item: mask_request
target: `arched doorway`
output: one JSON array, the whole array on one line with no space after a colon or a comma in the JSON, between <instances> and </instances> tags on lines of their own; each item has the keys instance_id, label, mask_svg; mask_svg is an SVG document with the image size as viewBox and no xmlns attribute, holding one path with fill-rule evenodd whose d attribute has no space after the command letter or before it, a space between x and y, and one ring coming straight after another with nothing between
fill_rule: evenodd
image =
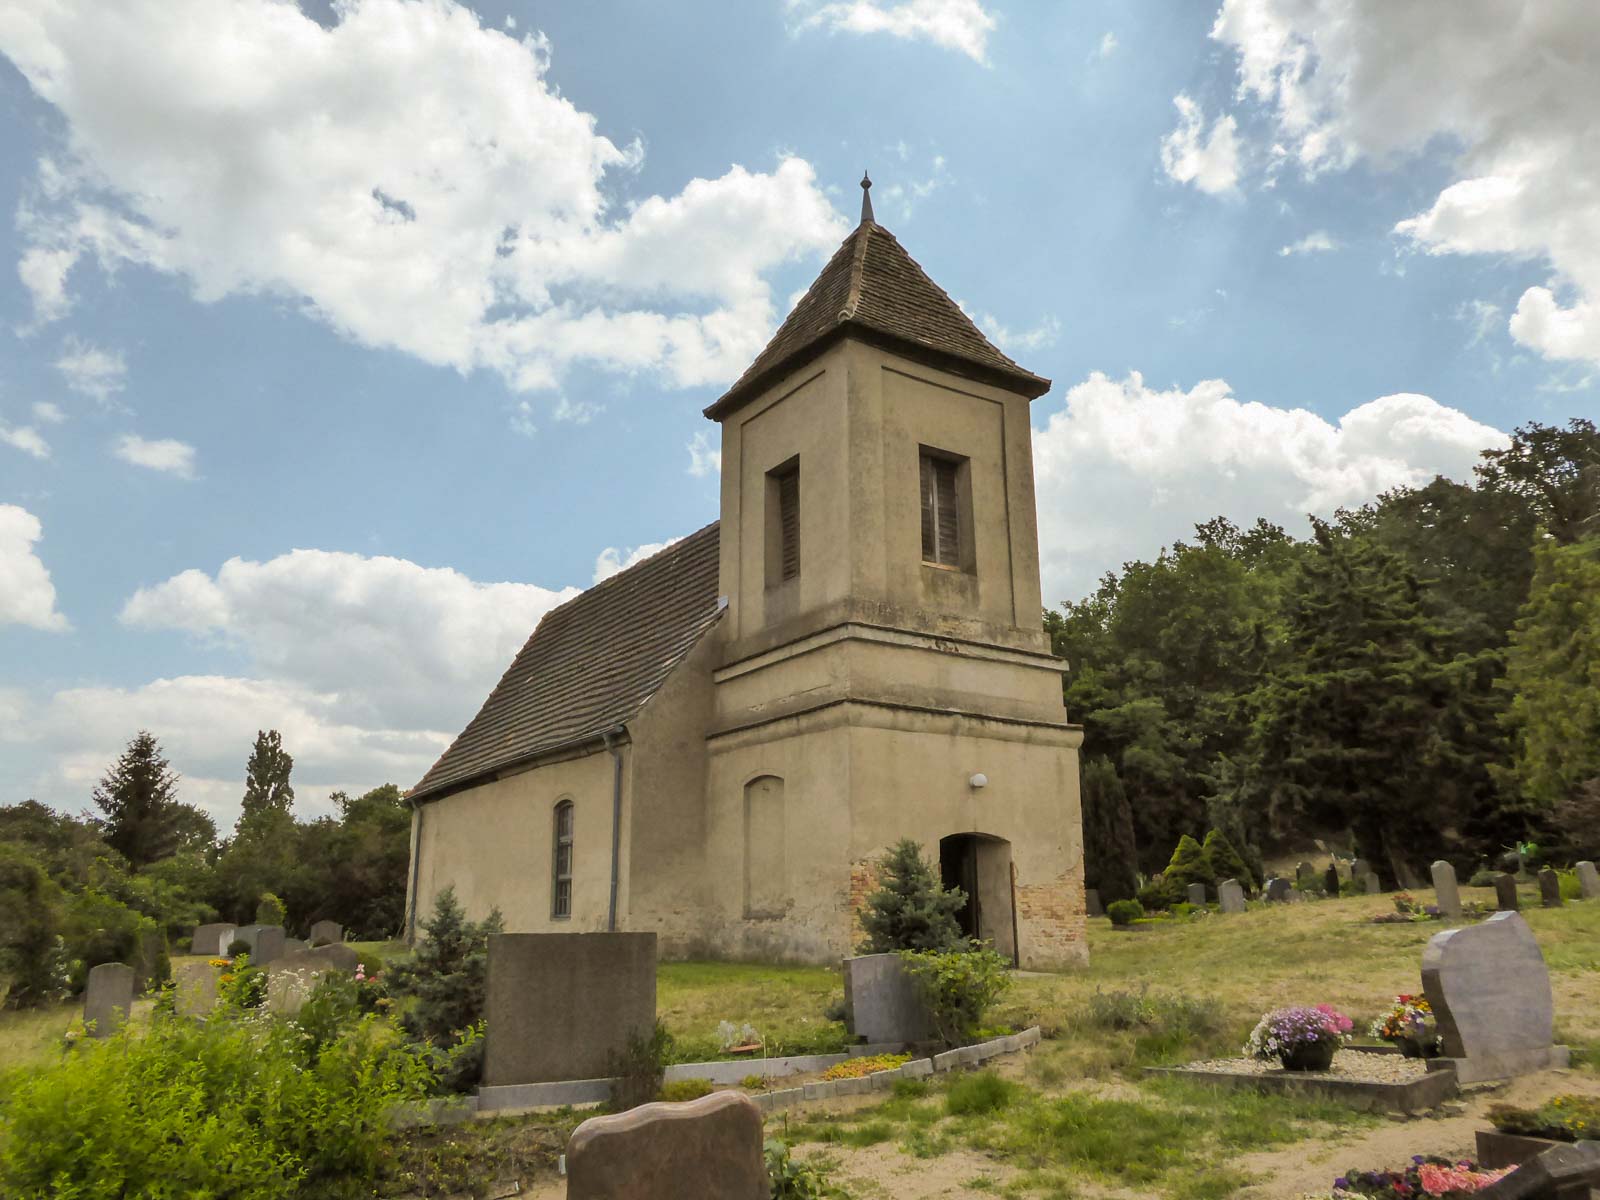
<instances>
[{"instance_id":1,"label":"arched doorway","mask_svg":"<svg viewBox=\"0 0 1600 1200\"><path fill-rule=\"evenodd\" d=\"M959 887L966 895L967 901L957 918L965 935L989 944L1000 954L1015 964L1018 960L1010 843L1004 839L980 833L963 833L942 838L939 844L940 880L946 889Z\"/></svg>"}]
</instances>

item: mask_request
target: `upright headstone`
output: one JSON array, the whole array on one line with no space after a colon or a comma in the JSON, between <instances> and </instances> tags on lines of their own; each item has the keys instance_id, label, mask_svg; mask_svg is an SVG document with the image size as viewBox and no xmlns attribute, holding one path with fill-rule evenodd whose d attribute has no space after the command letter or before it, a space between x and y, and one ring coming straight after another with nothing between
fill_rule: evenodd
<instances>
[{"instance_id":1,"label":"upright headstone","mask_svg":"<svg viewBox=\"0 0 1600 1200\"><path fill-rule=\"evenodd\" d=\"M1436 895L1436 903L1445 918L1458 918L1462 912L1456 874L1452 864L1443 860L1437 860L1430 865L1432 882Z\"/></svg>"},{"instance_id":2,"label":"upright headstone","mask_svg":"<svg viewBox=\"0 0 1600 1200\"><path fill-rule=\"evenodd\" d=\"M881 953L844 959L843 968L847 1030L871 1044L918 1042L933 1036L933 1026L921 992L896 953Z\"/></svg>"},{"instance_id":3,"label":"upright headstone","mask_svg":"<svg viewBox=\"0 0 1600 1200\"><path fill-rule=\"evenodd\" d=\"M1207 902L1207 893L1205 885L1199 882L1188 885L1186 890L1187 902L1192 905L1199 907L1205 906Z\"/></svg>"},{"instance_id":4,"label":"upright headstone","mask_svg":"<svg viewBox=\"0 0 1600 1200\"><path fill-rule=\"evenodd\" d=\"M1099 893L1097 889L1090 888L1085 890L1085 899L1086 915L1092 917L1105 916L1104 908Z\"/></svg>"},{"instance_id":5,"label":"upright headstone","mask_svg":"<svg viewBox=\"0 0 1600 1200\"><path fill-rule=\"evenodd\" d=\"M1340 894L1340 877L1336 864L1330 863L1324 874L1324 888L1329 896L1337 898Z\"/></svg>"},{"instance_id":6,"label":"upright headstone","mask_svg":"<svg viewBox=\"0 0 1600 1200\"><path fill-rule=\"evenodd\" d=\"M331 973L353 975L359 960L358 952L341 942L312 949L306 948L286 954L272 962L268 968L266 1007L269 1011L286 1015L297 1013L325 975Z\"/></svg>"},{"instance_id":7,"label":"upright headstone","mask_svg":"<svg viewBox=\"0 0 1600 1200\"><path fill-rule=\"evenodd\" d=\"M164 927L145 930L139 934L134 965L136 973L136 990L141 995L160 988L170 976L171 964Z\"/></svg>"},{"instance_id":8,"label":"upright headstone","mask_svg":"<svg viewBox=\"0 0 1600 1200\"><path fill-rule=\"evenodd\" d=\"M1519 902L1516 877L1508 873L1502 873L1495 877L1496 905L1498 911L1509 912L1519 911Z\"/></svg>"},{"instance_id":9,"label":"upright headstone","mask_svg":"<svg viewBox=\"0 0 1600 1200\"><path fill-rule=\"evenodd\" d=\"M1293 889L1289 879L1278 877L1274 877L1267 881L1265 889L1265 897L1268 901L1277 902L1287 901L1292 893Z\"/></svg>"},{"instance_id":10,"label":"upright headstone","mask_svg":"<svg viewBox=\"0 0 1600 1200\"><path fill-rule=\"evenodd\" d=\"M1229 879L1222 882L1219 886L1218 891L1220 909L1223 914L1241 913L1247 910L1243 888L1236 879Z\"/></svg>"},{"instance_id":11,"label":"upright headstone","mask_svg":"<svg viewBox=\"0 0 1600 1200\"><path fill-rule=\"evenodd\" d=\"M1362 880L1365 893L1369 895L1376 895L1381 894L1382 890L1381 880L1375 871L1367 870L1363 876Z\"/></svg>"},{"instance_id":12,"label":"upright headstone","mask_svg":"<svg viewBox=\"0 0 1600 1200\"><path fill-rule=\"evenodd\" d=\"M1315 883L1317 879L1317 872L1311 863L1307 861L1301 861L1296 868L1296 881L1302 885L1310 885Z\"/></svg>"},{"instance_id":13,"label":"upright headstone","mask_svg":"<svg viewBox=\"0 0 1600 1200\"><path fill-rule=\"evenodd\" d=\"M341 942L343 938L343 929L339 923L331 920L321 920L312 925L309 932L309 942L312 947Z\"/></svg>"},{"instance_id":14,"label":"upright headstone","mask_svg":"<svg viewBox=\"0 0 1600 1200\"><path fill-rule=\"evenodd\" d=\"M263 967L282 957L285 952L286 940L282 926L258 926L251 955L251 964L258 967Z\"/></svg>"},{"instance_id":15,"label":"upright headstone","mask_svg":"<svg viewBox=\"0 0 1600 1200\"><path fill-rule=\"evenodd\" d=\"M1592 861L1582 861L1577 863L1575 869L1580 888L1580 894L1583 899L1591 899L1600 898L1600 874Z\"/></svg>"},{"instance_id":16,"label":"upright headstone","mask_svg":"<svg viewBox=\"0 0 1600 1200\"><path fill-rule=\"evenodd\" d=\"M1362 881L1371 869L1369 863L1365 860L1361 858L1352 859L1351 866L1351 879L1358 881Z\"/></svg>"},{"instance_id":17,"label":"upright headstone","mask_svg":"<svg viewBox=\"0 0 1600 1200\"><path fill-rule=\"evenodd\" d=\"M1553 1001L1548 972L1537 942L1520 914L1500 911L1482 923L1439 933L1430 940L1423 954L1422 983L1436 1020L1444 1056L1453 1060L1459 1082L1467 1083L1506 1078L1567 1064L1567 1050L1553 1045Z\"/></svg>"},{"instance_id":18,"label":"upright headstone","mask_svg":"<svg viewBox=\"0 0 1600 1200\"><path fill-rule=\"evenodd\" d=\"M126 1023L132 1007L136 975L134 968L123 963L103 963L89 969L84 995L84 1020L95 1038L109 1037Z\"/></svg>"},{"instance_id":19,"label":"upright headstone","mask_svg":"<svg viewBox=\"0 0 1600 1200\"><path fill-rule=\"evenodd\" d=\"M739 1092L725 1090L685 1103L650 1103L620 1114L590 1118L575 1130L566 1148L567 1200L763 1200L770 1187L763 1155L763 1117L754 1102Z\"/></svg>"},{"instance_id":20,"label":"upright headstone","mask_svg":"<svg viewBox=\"0 0 1600 1200\"><path fill-rule=\"evenodd\" d=\"M210 957L225 956L230 945L236 937L236 926L231 923L212 923L198 926L192 935L190 953Z\"/></svg>"},{"instance_id":21,"label":"upright headstone","mask_svg":"<svg viewBox=\"0 0 1600 1200\"><path fill-rule=\"evenodd\" d=\"M210 965L209 961L190 958L178 962L174 967L174 1005L178 1015L188 1017L204 1017L215 1008L219 994L220 969Z\"/></svg>"},{"instance_id":22,"label":"upright headstone","mask_svg":"<svg viewBox=\"0 0 1600 1200\"><path fill-rule=\"evenodd\" d=\"M284 955L290 955L305 951L311 948L310 944L306 941L301 939L286 937L284 941Z\"/></svg>"},{"instance_id":23,"label":"upright headstone","mask_svg":"<svg viewBox=\"0 0 1600 1200\"><path fill-rule=\"evenodd\" d=\"M491 934L488 945L484 1082L485 1086L604 1078L632 1035L648 1037L656 1019L656 933L594 933L566 934Z\"/></svg>"},{"instance_id":24,"label":"upright headstone","mask_svg":"<svg viewBox=\"0 0 1600 1200\"><path fill-rule=\"evenodd\" d=\"M1558 875L1552 868L1546 867L1538 873L1538 881L1541 897L1541 901L1544 907L1558 907L1564 904L1560 889L1560 880Z\"/></svg>"},{"instance_id":25,"label":"upright headstone","mask_svg":"<svg viewBox=\"0 0 1600 1200\"><path fill-rule=\"evenodd\" d=\"M1510 1174L1476 1193L1483 1200L1590 1200L1600 1193L1600 1141L1585 1140L1572 1144L1557 1143L1516 1167Z\"/></svg>"}]
</instances>

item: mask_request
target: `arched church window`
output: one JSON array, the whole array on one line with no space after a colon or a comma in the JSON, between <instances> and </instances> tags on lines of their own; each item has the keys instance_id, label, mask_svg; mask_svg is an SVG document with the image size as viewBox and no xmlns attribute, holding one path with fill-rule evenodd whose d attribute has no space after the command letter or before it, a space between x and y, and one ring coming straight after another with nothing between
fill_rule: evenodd
<instances>
[{"instance_id":1,"label":"arched church window","mask_svg":"<svg viewBox=\"0 0 1600 1200\"><path fill-rule=\"evenodd\" d=\"M555 806L553 824L553 844L552 917L557 918L571 917L572 866L573 860L573 827L574 805L570 800L563 800Z\"/></svg>"}]
</instances>

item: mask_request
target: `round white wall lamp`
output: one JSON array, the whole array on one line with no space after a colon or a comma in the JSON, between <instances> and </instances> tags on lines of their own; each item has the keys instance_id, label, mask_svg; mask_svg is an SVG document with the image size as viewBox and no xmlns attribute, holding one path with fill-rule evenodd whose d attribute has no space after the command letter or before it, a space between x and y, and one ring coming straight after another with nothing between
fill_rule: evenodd
<instances>
[{"instance_id":1,"label":"round white wall lamp","mask_svg":"<svg viewBox=\"0 0 1600 1200\"><path fill-rule=\"evenodd\" d=\"M981 789L987 786L988 782L987 776L980 772L972 775L969 780L969 786L975 790Z\"/></svg>"}]
</instances>

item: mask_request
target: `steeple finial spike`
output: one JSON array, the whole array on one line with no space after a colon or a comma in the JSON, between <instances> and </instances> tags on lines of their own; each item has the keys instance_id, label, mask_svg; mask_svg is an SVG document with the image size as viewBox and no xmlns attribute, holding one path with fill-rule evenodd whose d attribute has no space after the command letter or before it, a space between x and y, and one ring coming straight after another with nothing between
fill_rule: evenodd
<instances>
[{"instance_id":1,"label":"steeple finial spike","mask_svg":"<svg viewBox=\"0 0 1600 1200\"><path fill-rule=\"evenodd\" d=\"M863 191L861 214L861 224L876 223L870 197L870 190L872 183L868 174L865 170L860 185Z\"/></svg>"}]
</instances>

